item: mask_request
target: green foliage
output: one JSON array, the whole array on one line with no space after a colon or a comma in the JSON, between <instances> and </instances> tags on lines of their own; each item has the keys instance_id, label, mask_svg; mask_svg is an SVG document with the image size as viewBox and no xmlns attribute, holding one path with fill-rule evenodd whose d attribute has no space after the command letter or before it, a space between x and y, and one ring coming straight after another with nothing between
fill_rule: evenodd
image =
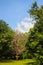
<instances>
[{"instance_id":1,"label":"green foliage","mask_svg":"<svg viewBox=\"0 0 43 65\"><path fill-rule=\"evenodd\" d=\"M2 20L0 20L0 58L4 56L8 57L7 56L8 51L9 53L9 47L10 49L11 42L13 38L13 31L8 25L7 23L6 25L6 22Z\"/></svg>"},{"instance_id":2,"label":"green foliage","mask_svg":"<svg viewBox=\"0 0 43 65\"><path fill-rule=\"evenodd\" d=\"M33 57L37 58L40 62L41 65L42 65L43 58L41 61L40 55L41 56L43 56L43 6L39 7L38 7L36 2L34 3L33 4L33 5L31 9L30 10L30 15L33 19L34 20L37 22L34 24L33 30L32 28L29 32L28 40L26 44L26 49L30 52L27 54L31 53L29 54L33 55Z\"/></svg>"}]
</instances>

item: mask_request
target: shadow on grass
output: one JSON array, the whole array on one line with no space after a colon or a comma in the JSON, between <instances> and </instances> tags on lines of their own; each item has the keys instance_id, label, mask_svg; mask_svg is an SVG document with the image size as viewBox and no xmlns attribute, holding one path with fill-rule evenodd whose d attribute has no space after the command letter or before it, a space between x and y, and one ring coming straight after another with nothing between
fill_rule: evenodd
<instances>
[{"instance_id":1,"label":"shadow on grass","mask_svg":"<svg viewBox=\"0 0 43 65\"><path fill-rule=\"evenodd\" d=\"M24 65L40 65L38 63L34 62L29 62L31 63L27 63Z\"/></svg>"},{"instance_id":2,"label":"shadow on grass","mask_svg":"<svg viewBox=\"0 0 43 65\"><path fill-rule=\"evenodd\" d=\"M0 63L9 63L13 62L13 60L9 60L3 59L5 60L0 60Z\"/></svg>"}]
</instances>

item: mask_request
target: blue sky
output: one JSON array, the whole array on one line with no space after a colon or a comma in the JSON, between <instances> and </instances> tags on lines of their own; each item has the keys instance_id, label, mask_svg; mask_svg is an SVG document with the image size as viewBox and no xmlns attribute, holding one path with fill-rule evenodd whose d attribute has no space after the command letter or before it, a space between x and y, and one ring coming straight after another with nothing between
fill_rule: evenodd
<instances>
[{"instance_id":1,"label":"blue sky","mask_svg":"<svg viewBox=\"0 0 43 65\"><path fill-rule=\"evenodd\" d=\"M31 7L33 2L36 1L37 1L37 2L39 6L42 5L43 5L43 0L0 0L0 19L2 19L7 22L10 26L11 28L16 30L18 26L20 26L21 25L22 27L21 22L22 21L24 21L25 24L25 20L23 19L27 18L28 19L29 18L29 14L27 12L29 8L30 10L30 6Z\"/></svg>"}]
</instances>

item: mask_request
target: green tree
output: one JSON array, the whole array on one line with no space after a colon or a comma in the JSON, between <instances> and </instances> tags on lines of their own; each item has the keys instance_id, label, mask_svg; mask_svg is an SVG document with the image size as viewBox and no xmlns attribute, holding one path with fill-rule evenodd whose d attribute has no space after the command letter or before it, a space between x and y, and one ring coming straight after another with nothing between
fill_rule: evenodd
<instances>
[{"instance_id":1,"label":"green tree","mask_svg":"<svg viewBox=\"0 0 43 65\"><path fill-rule=\"evenodd\" d=\"M34 20L37 22L35 23L33 29L30 30L27 44L26 43L26 47L30 54L34 57L34 56L39 60L40 60L41 65L42 65L43 60L42 57L43 59L43 6L39 7L38 7L36 2L34 3L33 4L30 10L30 15L33 19ZM41 60L41 59L42 59L42 60Z\"/></svg>"},{"instance_id":2,"label":"green tree","mask_svg":"<svg viewBox=\"0 0 43 65\"><path fill-rule=\"evenodd\" d=\"M5 58L6 57L7 58L9 50L11 43L11 42L13 38L13 31L8 25L7 23L6 25L6 22L2 20L0 20L0 58L3 58L1 57Z\"/></svg>"}]
</instances>

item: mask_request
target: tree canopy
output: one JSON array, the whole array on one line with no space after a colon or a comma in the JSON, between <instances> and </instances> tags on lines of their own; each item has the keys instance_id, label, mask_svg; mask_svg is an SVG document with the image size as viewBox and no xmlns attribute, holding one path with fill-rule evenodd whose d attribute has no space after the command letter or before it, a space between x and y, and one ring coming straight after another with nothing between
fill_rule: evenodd
<instances>
[{"instance_id":1,"label":"tree canopy","mask_svg":"<svg viewBox=\"0 0 43 65\"><path fill-rule=\"evenodd\" d=\"M39 7L38 7L36 2L34 3L33 4L30 10L30 15L33 19L34 20L37 22L33 25L35 26L29 31L28 43L27 41L26 47L29 52L32 56L33 57L37 57L38 59L42 59L41 58L43 55L43 6ZM42 61L41 62L42 64Z\"/></svg>"},{"instance_id":2,"label":"tree canopy","mask_svg":"<svg viewBox=\"0 0 43 65\"><path fill-rule=\"evenodd\" d=\"M9 53L9 48L12 40L13 38L13 31L8 25L7 23L6 25L6 22L2 20L0 20L0 57L3 56L7 55L8 51Z\"/></svg>"}]
</instances>

